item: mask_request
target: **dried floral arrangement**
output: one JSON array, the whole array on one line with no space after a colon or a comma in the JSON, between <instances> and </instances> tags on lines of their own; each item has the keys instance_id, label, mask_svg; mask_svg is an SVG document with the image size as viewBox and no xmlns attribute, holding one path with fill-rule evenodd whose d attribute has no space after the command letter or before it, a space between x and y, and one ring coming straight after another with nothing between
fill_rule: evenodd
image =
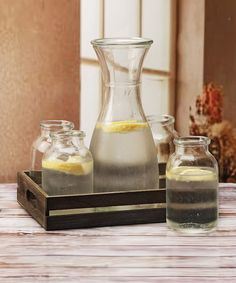
<instances>
[{"instance_id":1,"label":"dried floral arrangement","mask_svg":"<svg viewBox=\"0 0 236 283\"><path fill-rule=\"evenodd\" d=\"M236 182L236 130L230 122L226 120L223 120L222 114L223 106L223 91L222 87L218 86L213 83L209 83L204 86L202 95L197 96L195 106L195 112L196 113L192 114L192 110L190 106L190 135L201 135L208 136L212 141L210 145L210 152L214 155L218 162L219 168L219 176L221 182Z\"/></svg>"}]
</instances>

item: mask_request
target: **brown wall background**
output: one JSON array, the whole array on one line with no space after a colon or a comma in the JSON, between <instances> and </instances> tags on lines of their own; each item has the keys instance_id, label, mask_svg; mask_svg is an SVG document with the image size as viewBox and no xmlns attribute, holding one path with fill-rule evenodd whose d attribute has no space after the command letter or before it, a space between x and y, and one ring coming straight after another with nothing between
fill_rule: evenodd
<instances>
[{"instance_id":1,"label":"brown wall background","mask_svg":"<svg viewBox=\"0 0 236 283\"><path fill-rule=\"evenodd\" d=\"M236 117L235 113L236 109L236 0L230 0L224 1L220 0L206 0L206 8L207 14L205 20L205 43L204 66L205 64L204 73L204 81L208 82L212 81L223 86L224 94L224 118L234 122L236 126Z\"/></svg>"},{"instance_id":2,"label":"brown wall background","mask_svg":"<svg viewBox=\"0 0 236 283\"><path fill-rule=\"evenodd\" d=\"M177 89L176 108L177 128L181 135L186 135L189 131L189 106L194 104L197 95L202 92L203 83L213 82L224 87L224 118L236 123L236 117L235 113L236 107L236 29L236 0L178 0L178 33L177 46Z\"/></svg>"},{"instance_id":3,"label":"brown wall background","mask_svg":"<svg viewBox=\"0 0 236 283\"><path fill-rule=\"evenodd\" d=\"M203 83L203 68L204 64L203 60L204 52L204 32L205 0L178 0L178 20L177 43L177 61L176 98L176 126L178 131L183 135L188 134L189 112L189 106L193 104L196 95L201 92Z\"/></svg>"},{"instance_id":4,"label":"brown wall background","mask_svg":"<svg viewBox=\"0 0 236 283\"><path fill-rule=\"evenodd\" d=\"M0 0L0 120L0 182L14 182L17 171L29 168L30 149L32 142L39 132L39 122L43 119L63 119L72 120L78 127L79 119L79 1L74 0Z\"/></svg>"}]
</instances>

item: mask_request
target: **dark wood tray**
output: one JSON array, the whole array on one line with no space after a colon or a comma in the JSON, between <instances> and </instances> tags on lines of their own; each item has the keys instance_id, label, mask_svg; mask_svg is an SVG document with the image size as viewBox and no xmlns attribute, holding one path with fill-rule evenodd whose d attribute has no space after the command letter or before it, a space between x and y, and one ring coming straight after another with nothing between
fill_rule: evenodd
<instances>
[{"instance_id":1,"label":"dark wood tray","mask_svg":"<svg viewBox=\"0 0 236 283\"><path fill-rule=\"evenodd\" d=\"M30 177L29 172L19 172L17 175L18 188L17 189L17 199L20 205L43 227L47 230L52 230L95 227L121 225L152 223L165 222L166 207L165 202L165 189L145 191L117 192L107 193L98 193L83 195L48 196L45 191L41 188L41 172L34 172L34 178Z\"/></svg>"}]
</instances>

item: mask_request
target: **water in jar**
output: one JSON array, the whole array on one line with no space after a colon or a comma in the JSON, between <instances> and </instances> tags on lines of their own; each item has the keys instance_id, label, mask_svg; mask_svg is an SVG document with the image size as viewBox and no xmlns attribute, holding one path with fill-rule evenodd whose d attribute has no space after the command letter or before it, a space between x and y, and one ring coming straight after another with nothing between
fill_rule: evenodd
<instances>
[{"instance_id":1,"label":"water in jar","mask_svg":"<svg viewBox=\"0 0 236 283\"><path fill-rule=\"evenodd\" d=\"M93 189L92 185L93 181L93 161L81 162L80 157L78 156L71 156L65 161L59 159L55 160L43 160L42 165L42 188L46 191L48 195L60 195L83 194L92 193Z\"/></svg>"},{"instance_id":2,"label":"water in jar","mask_svg":"<svg viewBox=\"0 0 236 283\"><path fill-rule=\"evenodd\" d=\"M217 201L218 183L218 178L215 172L210 168L202 168L182 166L183 167L174 168L167 172L167 224L172 228L181 232L196 233L211 230L216 227L218 218L218 205Z\"/></svg>"},{"instance_id":3,"label":"water in jar","mask_svg":"<svg viewBox=\"0 0 236 283\"><path fill-rule=\"evenodd\" d=\"M95 192L117 191L146 190L158 188L158 166L154 143L149 126L146 122L128 121L116 121L118 122L104 123L97 123L93 136L90 148L93 155L94 163L94 188Z\"/></svg>"},{"instance_id":4,"label":"water in jar","mask_svg":"<svg viewBox=\"0 0 236 283\"><path fill-rule=\"evenodd\" d=\"M31 173L32 177L34 174L33 170L41 170L42 166L42 162L43 156L46 151L50 146L51 145L51 141L48 137L48 139L45 138L44 140L40 139L39 139L34 143L32 147L31 158L32 158L31 163L32 172Z\"/></svg>"}]
</instances>

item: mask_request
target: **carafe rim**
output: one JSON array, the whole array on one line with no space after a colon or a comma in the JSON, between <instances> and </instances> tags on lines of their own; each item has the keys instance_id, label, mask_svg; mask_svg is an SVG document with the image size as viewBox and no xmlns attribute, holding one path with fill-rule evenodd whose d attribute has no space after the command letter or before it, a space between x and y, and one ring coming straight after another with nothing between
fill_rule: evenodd
<instances>
[{"instance_id":1,"label":"carafe rim","mask_svg":"<svg viewBox=\"0 0 236 283\"><path fill-rule=\"evenodd\" d=\"M153 40L148 38L136 37L117 37L111 38L111 37L109 38L98 38L91 41L91 44L95 47L108 47L114 46L118 47L137 46L137 47L150 46L153 42Z\"/></svg>"}]
</instances>

